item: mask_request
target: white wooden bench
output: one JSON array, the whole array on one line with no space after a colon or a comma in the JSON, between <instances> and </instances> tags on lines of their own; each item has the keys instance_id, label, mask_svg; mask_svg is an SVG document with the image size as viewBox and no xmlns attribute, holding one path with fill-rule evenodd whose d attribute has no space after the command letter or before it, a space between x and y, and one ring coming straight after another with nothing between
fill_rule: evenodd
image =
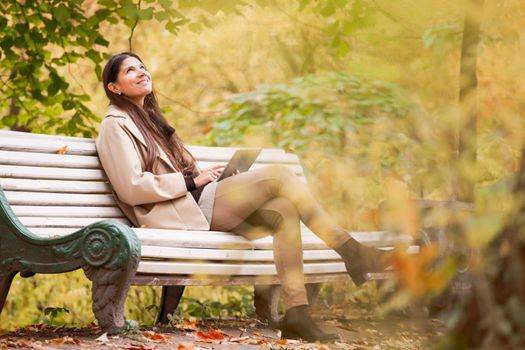
<instances>
[{"instance_id":1,"label":"white wooden bench","mask_svg":"<svg viewBox=\"0 0 525 350\"><path fill-rule=\"evenodd\" d=\"M94 139L0 131L0 185L3 190L0 194L0 307L3 307L12 278L18 271L23 276L30 276L36 273L56 273L81 267L93 282L93 309L101 327L114 332L122 327L122 302L117 295L121 293L125 297L129 283L136 285L164 286L160 321L166 321L167 312L173 312L185 286L224 285L279 285L273 258L271 237L251 241L227 232L167 230L148 228L126 228L130 223L116 205L109 184L98 160ZM307 283L330 282L349 278L341 258L303 225L304 270ZM286 165L304 179L304 174L297 156L274 149L264 149L253 168L276 163ZM201 167L228 161L235 149L229 148L189 146ZM353 232L353 236L365 244L384 247L411 240L409 236L389 235L383 232ZM108 249L122 249L132 256L140 249L140 255L123 267L110 265L116 259L104 257ZM46 254L47 250L53 250L56 263L52 268L53 256L41 263L33 262L23 253L32 250L25 245L41 247L33 255ZM109 222L126 234L126 241L113 242L104 233ZM113 286L106 280L123 279L119 286ZM262 297L262 304L269 302L275 307L275 301ZM8 244L16 239L27 243L15 245ZM109 294L119 302L105 300ZM69 262L59 263L66 254ZM85 227L102 220L91 229ZM86 238L86 230L91 232L91 238ZM57 254L56 244L63 246ZM69 244L65 238L74 236ZM80 247L91 243L89 249ZM86 258L86 249L92 257ZM71 263L72 256L77 264Z\"/></svg>"}]
</instances>

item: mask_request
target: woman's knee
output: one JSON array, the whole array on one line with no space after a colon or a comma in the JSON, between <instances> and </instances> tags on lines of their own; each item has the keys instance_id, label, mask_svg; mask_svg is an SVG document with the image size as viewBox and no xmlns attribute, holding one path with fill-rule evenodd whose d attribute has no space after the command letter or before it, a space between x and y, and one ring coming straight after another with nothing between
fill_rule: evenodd
<instances>
[{"instance_id":1,"label":"woman's knee","mask_svg":"<svg viewBox=\"0 0 525 350\"><path fill-rule=\"evenodd\" d=\"M287 178L294 177L295 175L291 170L289 167L282 165L270 165L264 168L266 172L273 177L283 178Z\"/></svg>"},{"instance_id":2,"label":"woman's knee","mask_svg":"<svg viewBox=\"0 0 525 350\"><path fill-rule=\"evenodd\" d=\"M298 223L300 219L297 210L291 201L287 199L282 197L278 197L268 202L262 207L261 206L260 211L270 219L271 218L274 223L278 223L279 226L288 221L294 222Z\"/></svg>"},{"instance_id":3,"label":"woman's knee","mask_svg":"<svg viewBox=\"0 0 525 350\"><path fill-rule=\"evenodd\" d=\"M272 181L272 183L279 187L277 190L284 187L286 188L290 183L290 182L297 181L296 176L288 167L281 165L271 165L264 168L264 174L265 178Z\"/></svg>"},{"instance_id":4,"label":"woman's knee","mask_svg":"<svg viewBox=\"0 0 525 350\"><path fill-rule=\"evenodd\" d=\"M282 197L278 197L273 199L265 204L261 209L266 210L270 210L279 214L283 217L298 217L297 210L293 204L289 199Z\"/></svg>"}]
</instances>

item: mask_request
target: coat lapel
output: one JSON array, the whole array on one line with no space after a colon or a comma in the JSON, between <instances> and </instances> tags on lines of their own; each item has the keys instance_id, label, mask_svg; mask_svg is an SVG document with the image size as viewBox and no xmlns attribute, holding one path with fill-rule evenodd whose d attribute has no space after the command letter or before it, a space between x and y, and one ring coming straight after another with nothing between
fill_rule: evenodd
<instances>
[{"instance_id":1,"label":"coat lapel","mask_svg":"<svg viewBox=\"0 0 525 350\"><path fill-rule=\"evenodd\" d=\"M123 111L112 105L110 105L106 114L106 116L115 116L124 117L125 119L124 125L129 132L133 135L135 139L142 143L144 147L148 147L144 138L142 134L127 112ZM175 173L176 169L169 159L165 152L158 146L159 155L160 159L164 161Z\"/></svg>"}]
</instances>

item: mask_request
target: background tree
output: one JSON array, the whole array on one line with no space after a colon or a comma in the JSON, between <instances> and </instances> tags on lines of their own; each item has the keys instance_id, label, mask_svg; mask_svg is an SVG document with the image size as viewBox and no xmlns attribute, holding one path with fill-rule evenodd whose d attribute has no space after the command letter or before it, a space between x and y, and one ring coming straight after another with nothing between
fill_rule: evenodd
<instances>
[{"instance_id":1,"label":"background tree","mask_svg":"<svg viewBox=\"0 0 525 350\"><path fill-rule=\"evenodd\" d=\"M102 59L108 56L102 54L102 49L108 46L109 42L100 31L101 26L108 26L124 23L129 29L128 50L133 50L132 39L137 24L141 21L158 20L170 33L177 33L184 24L196 30L209 23L205 15L215 15L220 11L228 13L236 11L236 7L244 2L235 0L223 1L219 6L213 1L181 1L176 9L171 1L142 0L136 1L128 0L76 1L8 0L0 3L0 11L4 14L0 20L0 75L2 79L0 110L4 114L0 126L6 126L18 129L73 135L94 136L99 119L84 103L90 99L86 91L72 92L66 79L66 75L75 80L80 79L71 69L71 65L81 58L87 58L93 65L98 77L100 77ZM193 12L191 18L179 11Z\"/></svg>"}]
</instances>

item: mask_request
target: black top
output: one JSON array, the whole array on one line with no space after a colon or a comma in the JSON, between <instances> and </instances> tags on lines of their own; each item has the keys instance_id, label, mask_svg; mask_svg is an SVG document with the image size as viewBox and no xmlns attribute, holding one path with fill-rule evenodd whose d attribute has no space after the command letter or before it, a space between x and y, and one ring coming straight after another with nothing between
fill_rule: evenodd
<instances>
[{"instance_id":1,"label":"black top","mask_svg":"<svg viewBox=\"0 0 525 350\"><path fill-rule=\"evenodd\" d=\"M192 174L186 174L188 175L184 175L184 177L187 189L191 194L196 202L198 203L199 200L202 192L205 186L204 186L197 188L195 184L194 179Z\"/></svg>"}]
</instances>

